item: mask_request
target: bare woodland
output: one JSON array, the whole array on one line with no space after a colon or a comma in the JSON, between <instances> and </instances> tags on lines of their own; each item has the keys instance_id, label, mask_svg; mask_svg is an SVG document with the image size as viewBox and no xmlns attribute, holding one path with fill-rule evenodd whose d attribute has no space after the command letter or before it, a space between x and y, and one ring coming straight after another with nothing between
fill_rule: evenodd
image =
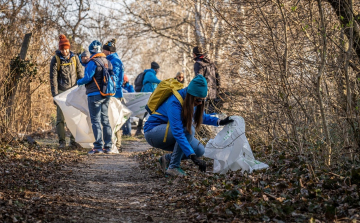
<instances>
[{"instance_id":1,"label":"bare woodland","mask_svg":"<svg viewBox=\"0 0 360 223\"><path fill-rule=\"evenodd\" d=\"M1 1L1 86L1 133L16 134L50 129L54 114L54 108L49 91L49 60L56 49L57 34L64 33L72 40L72 51L79 53L91 39L98 39L103 42L112 37L118 38L119 53L126 66L125 72L133 77L142 70L154 59L162 64L161 79L172 77L179 70L185 71L188 82L193 76L192 46L202 45L212 60L216 62L222 78L222 111L227 114L243 116L247 122L248 132L254 146L284 149L301 154L308 153L313 154L314 162L324 159L329 165L344 155L354 156L360 143L359 121L360 35L358 10L360 5L358 1L195 1L153 1L141 0L134 2L122 1L95 2L89 1L21 1ZM32 32L26 63L16 59L25 33ZM93 8L103 8L108 13L94 12Z\"/></svg>"},{"instance_id":2,"label":"bare woodland","mask_svg":"<svg viewBox=\"0 0 360 223\"><path fill-rule=\"evenodd\" d=\"M116 37L118 53L125 66L125 72L133 81L140 72L149 67L151 61L157 61L161 67L159 79L173 78L178 71L184 71L187 84L194 77L192 51L193 46L202 46L217 66L221 77L221 88L219 109L225 114L243 116L246 122L247 136L254 151L267 151L263 161L271 164L273 157L283 154L305 160L312 180L319 182L318 172L327 171L341 180L345 185L350 177L339 176L350 167L341 163L348 162L356 172L351 172L355 183L360 181L359 156L360 134L360 0L354 0L210 0L138 0L134 1L118 0L99 1L83 0L1 0L0 6L0 141L3 146L17 140L22 140L24 136L54 129L56 110L50 91L49 78L50 61L57 47L59 34L65 34L71 42L71 50L79 54L94 39L104 42ZM19 56L26 33L32 33L25 59ZM279 167L278 173L288 164Z\"/></svg>"}]
</instances>

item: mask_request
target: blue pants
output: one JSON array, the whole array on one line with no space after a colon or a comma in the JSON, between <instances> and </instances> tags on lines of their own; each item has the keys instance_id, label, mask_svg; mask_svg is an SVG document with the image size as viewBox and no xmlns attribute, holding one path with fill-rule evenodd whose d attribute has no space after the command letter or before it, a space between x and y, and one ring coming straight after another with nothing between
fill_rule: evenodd
<instances>
[{"instance_id":1,"label":"blue pants","mask_svg":"<svg viewBox=\"0 0 360 223\"><path fill-rule=\"evenodd\" d=\"M108 114L108 107L110 99L109 97L104 97L100 95L96 95L92 96L88 96L88 104L90 115L92 126L93 133L95 138L95 142L93 143L94 147L94 149L110 149L112 146L112 142L111 138L112 134L112 130L110 124ZM102 138L104 138L104 144L102 139ZM102 130L101 128L102 125Z\"/></svg>"},{"instance_id":2,"label":"blue pants","mask_svg":"<svg viewBox=\"0 0 360 223\"><path fill-rule=\"evenodd\" d=\"M123 135L126 135L131 136L131 125L130 118L123 124L122 128L123 132Z\"/></svg>"},{"instance_id":3,"label":"blue pants","mask_svg":"<svg viewBox=\"0 0 360 223\"><path fill-rule=\"evenodd\" d=\"M168 151L172 151L172 153L166 155L166 159L170 162L169 169L177 168L180 167L180 163L182 159L187 159L182 150L171 133L171 129L169 129L165 144L163 141L165 134L167 124L162 124L157 126L151 130L145 133L145 138L150 145L156 148L159 148ZM201 157L204 154L205 150L204 146L194 137L195 133L195 129L196 128L192 127L192 134L188 133L185 129L184 132L186 137L194 151L197 157Z\"/></svg>"}]
</instances>

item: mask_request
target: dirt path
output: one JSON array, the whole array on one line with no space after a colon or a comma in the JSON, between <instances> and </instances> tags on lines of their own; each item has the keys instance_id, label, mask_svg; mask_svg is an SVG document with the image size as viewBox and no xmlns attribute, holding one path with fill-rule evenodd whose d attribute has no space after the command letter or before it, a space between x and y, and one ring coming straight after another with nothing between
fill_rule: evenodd
<instances>
[{"instance_id":1,"label":"dirt path","mask_svg":"<svg viewBox=\"0 0 360 223\"><path fill-rule=\"evenodd\" d=\"M186 209L178 209L174 212L172 207L163 206L165 197L157 197L153 192L162 190L164 185L167 184L166 178L157 176L146 171L141 171L138 162L131 156L137 152L144 151L149 148L146 142L138 140L139 141L127 141L123 142L124 150L122 153L109 155L95 155L91 156L81 163L74 167L67 167L61 171L68 172L68 178L60 181L60 187L58 193L60 195L57 201L58 205L63 206L63 214L61 214L53 221L58 222L70 221L79 222L182 222L186 222Z\"/></svg>"}]
</instances>

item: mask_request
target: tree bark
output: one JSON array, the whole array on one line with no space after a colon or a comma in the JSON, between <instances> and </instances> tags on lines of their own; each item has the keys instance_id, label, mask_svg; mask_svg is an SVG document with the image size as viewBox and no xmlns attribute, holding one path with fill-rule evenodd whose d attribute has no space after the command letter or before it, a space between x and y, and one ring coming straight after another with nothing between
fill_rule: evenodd
<instances>
[{"instance_id":1,"label":"tree bark","mask_svg":"<svg viewBox=\"0 0 360 223\"><path fill-rule=\"evenodd\" d=\"M353 35L353 46L357 56L360 60L360 29L359 25L360 19L351 19L355 17L357 17L352 10L351 4L350 0L327 0L330 4L336 13L339 18L340 22L344 27L348 27L353 25L352 29L345 28L345 33L348 39L351 39L351 35Z\"/></svg>"}]
</instances>

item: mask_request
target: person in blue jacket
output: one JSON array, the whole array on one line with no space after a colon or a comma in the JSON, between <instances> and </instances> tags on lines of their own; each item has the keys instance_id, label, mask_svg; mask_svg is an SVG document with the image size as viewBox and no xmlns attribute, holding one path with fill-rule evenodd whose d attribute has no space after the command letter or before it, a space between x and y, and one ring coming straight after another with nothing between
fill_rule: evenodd
<instances>
[{"instance_id":1,"label":"person in blue jacket","mask_svg":"<svg viewBox=\"0 0 360 223\"><path fill-rule=\"evenodd\" d=\"M127 91L127 93L131 93L135 92L133 85L130 85L129 80L127 76L128 75L124 75L123 82L123 89Z\"/></svg>"},{"instance_id":2,"label":"person in blue jacket","mask_svg":"<svg viewBox=\"0 0 360 223\"><path fill-rule=\"evenodd\" d=\"M123 95L122 88L124 73L124 68L123 64L118 55L116 52L116 39L112 39L104 44L102 52L106 55L106 57L111 63L113 67L113 69L115 80L116 92L114 96L116 98L120 100L122 100ZM120 129L115 133L117 138L116 145L117 148L120 153L122 151L121 144L121 138L122 134L120 130Z\"/></svg>"},{"instance_id":3,"label":"person in blue jacket","mask_svg":"<svg viewBox=\"0 0 360 223\"><path fill-rule=\"evenodd\" d=\"M95 140L93 149L88 152L88 154L103 153L110 153L112 146L112 142L111 138L112 134L112 130L110 124L108 114L108 109L110 97L105 97L101 95L97 85L94 80L95 79L97 83L101 83L103 76L103 67L98 63L102 63L104 67L112 68L111 62L106 59L106 55L103 53L101 53L101 43L95 39L89 46L89 50L91 54L90 59L86 66L84 78L77 81L77 85L81 85L85 84L87 97L88 97L88 104L93 133Z\"/></svg>"},{"instance_id":4,"label":"person in blue jacket","mask_svg":"<svg viewBox=\"0 0 360 223\"><path fill-rule=\"evenodd\" d=\"M141 90L141 92L153 92L157 86L161 81L156 76L156 75L159 71L160 67L158 63L154 62L152 62L151 65L151 69L148 69L144 70L144 73L143 86ZM144 117L143 119L140 119L139 120L136 133L135 134L136 136L143 135L142 131L141 131L143 124L143 120L147 115L147 112L145 112Z\"/></svg>"},{"instance_id":5,"label":"person in blue jacket","mask_svg":"<svg viewBox=\"0 0 360 223\"><path fill-rule=\"evenodd\" d=\"M222 120L204 113L204 104L207 93L207 80L201 75L197 75L190 83L188 87L177 91L183 99L183 106L173 94L156 110L156 114L152 114L144 125L145 138L151 146L172 152L161 157L159 161L162 171L169 175L182 177L186 175L179 166L182 159L190 159L198 166L201 171L206 171L206 165L205 161L198 159L204 154L205 150L204 146L194 137L195 131L199 129L201 124L214 125L214 126L223 125L233 122L229 117ZM168 120L170 124L165 143L164 141Z\"/></svg>"},{"instance_id":6,"label":"person in blue jacket","mask_svg":"<svg viewBox=\"0 0 360 223\"><path fill-rule=\"evenodd\" d=\"M144 74L143 85L141 92L153 92L157 86L161 81L156 76L156 75L159 71L160 67L158 63L154 62L152 62L151 65L151 69L148 69L144 70L145 76Z\"/></svg>"},{"instance_id":7,"label":"person in blue jacket","mask_svg":"<svg viewBox=\"0 0 360 223\"><path fill-rule=\"evenodd\" d=\"M129 84L129 81L127 75L124 75L123 88L127 93L131 93L135 92L135 91L132 85ZM123 136L131 136L131 128L130 117L122 127L123 132Z\"/></svg>"}]
</instances>

